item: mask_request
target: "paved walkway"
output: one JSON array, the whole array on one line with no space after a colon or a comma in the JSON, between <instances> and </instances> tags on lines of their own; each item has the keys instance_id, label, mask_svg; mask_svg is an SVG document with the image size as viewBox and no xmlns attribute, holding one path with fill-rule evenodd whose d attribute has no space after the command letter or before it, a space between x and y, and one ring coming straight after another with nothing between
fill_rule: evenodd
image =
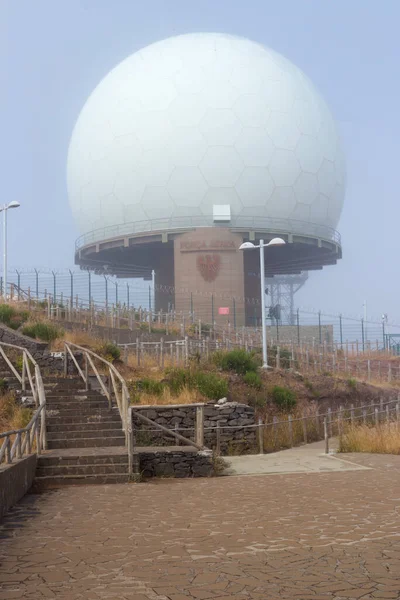
<instances>
[{"instance_id":1,"label":"paved walkway","mask_svg":"<svg viewBox=\"0 0 400 600\"><path fill-rule=\"evenodd\" d=\"M367 468L367 467L342 459L339 455L325 454L325 446L324 442L317 442L315 443L274 453L262 455L248 455L229 457L224 459L228 466L223 473L225 475L245 475L268 474L303 473L331 472L336 471L362 470ZM332 443L330 447L335 447Z\"/></svg>"},{"instance_id":2,"label":"paved walkway","mask_svg":"<svg viewBox=\"0 0 400 600\"><path fill-rule=\"evenodd\" d=\"M76 487L66 488L38 496L28 495L6 519L1 528L0 600L55 598L59 600L322 600L400 598L400 456L344 456L343 458L370 468L365 470L266 476L225 477L206 480L161 480L154 483Z\"/></svg>"}]
</instances>

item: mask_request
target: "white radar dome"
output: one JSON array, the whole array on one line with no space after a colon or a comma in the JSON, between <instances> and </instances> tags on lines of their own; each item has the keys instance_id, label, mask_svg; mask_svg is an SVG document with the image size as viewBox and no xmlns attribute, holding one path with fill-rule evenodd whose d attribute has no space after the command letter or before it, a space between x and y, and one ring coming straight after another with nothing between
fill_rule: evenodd
<instances>
[{"instance_id":1,"label":"white radar dome","mask_svg":"<svg viewBox=\"0 0 400 600\"><path fill-rule=\"evenodd\" d=\"M67 175L70 204L81 234L106 227L123 225L125 229L146 221L143 231L163 219L206 217L213 224L214 206L229 206L231 219L240 224L250 217L336 227L342 208L345 184L345 165L336 127L327 105L303 72L282 56L258 43L225 34L197 33L174 37L157 42L133 54L113 69L98 85L85 104L75 126L69 148Z\"/></svg>"}]
</instances>

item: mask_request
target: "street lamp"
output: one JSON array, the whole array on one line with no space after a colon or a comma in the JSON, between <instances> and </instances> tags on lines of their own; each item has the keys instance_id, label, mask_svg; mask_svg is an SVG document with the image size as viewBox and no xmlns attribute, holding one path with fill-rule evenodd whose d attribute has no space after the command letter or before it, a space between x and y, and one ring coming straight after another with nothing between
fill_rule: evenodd
<instances>
[{"instance_id":1,"label":"street lamp","mask_svg":"<svg viewBox=\"0 0 400 600\"><path fill-rule=\"evenodd\" d=\"M267 343L266 331L265 296L265 280L264 257L264 248L272 246L280 246L285 244L285 241L281 238L273 238L268 244L264 244L264 240L260 240L259 245L255 245L251 242L245 242L238 248L241 250L250 250L258 248L260 249L260 274L261 296L262 328L262 334L263 368L268 368Z\"/></svg>"},{"instance_id":2,"label":"street lamp","mask_svg":"<svg viewBox=\"0 0 400 600\"><path fill-rule=\"evenodd\" d=\"M16 201L11 201L11 202L0 207L0 212L4 212L3 219L3 276L4 296L5 300L7 297L7 210L9 209L16 208L20 207L20 203Z\"/></svg>"}]
</instances>

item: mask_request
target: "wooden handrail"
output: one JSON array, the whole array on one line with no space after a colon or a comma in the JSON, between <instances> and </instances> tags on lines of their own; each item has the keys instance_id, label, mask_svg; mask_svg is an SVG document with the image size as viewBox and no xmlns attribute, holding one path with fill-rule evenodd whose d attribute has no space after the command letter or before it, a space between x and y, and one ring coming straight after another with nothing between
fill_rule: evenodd
<instances>
[{"instance_id":1,"label":"wooden handrail","mask_svg":"<svg viewBox=\"0 0 400 600\"><path fill-rule=\"evenodd\" d=\"M0 448L0 465L5 457L8 464L12 463L15 458L20 459L25 454L30 454L32 450L33 440L33 436L36 436L36 452L39 454L47 448L46 421L46 400L43 382L39 366L29 351L25 348L17 345L0 342L0 354L21 385L22 392L26 392L26 386L28 382L37 408L29 423L26 427L15 430L0 433L0 439L4 440ZM6 348L16 349L22 353L22 375L18 372L5 352ZM32 375L30 364L34 366L34 375ZM12 446L11 444L11 436L16 436ZM40 418L40 428L39 425L39 416Z\"/></svg>"}]
</instances>

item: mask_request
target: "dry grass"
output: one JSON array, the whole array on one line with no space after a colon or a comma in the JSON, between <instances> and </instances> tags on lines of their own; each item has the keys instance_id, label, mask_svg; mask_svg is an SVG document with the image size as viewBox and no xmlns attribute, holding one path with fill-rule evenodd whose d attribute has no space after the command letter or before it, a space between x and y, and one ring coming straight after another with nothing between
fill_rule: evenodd
<instances>
[{"instance_id":1,"label":"dry grass","mask_svg":"<svg viewBox=\"0 0 400 600\"><path fill-rule=\"evenodd\" d=\"M395 454L400 454L400 429L397 423L384 423L377 427L367 426L369 425L350 426L339 439L339 452L361 452L372 453Z\"/></svg>"},{"instance_id":2,"label":"dry grass","mask_svg":"<svg viewBox=\"0 0 400 600\"><path fill-rule=\"evenodd\" d=\"M189 404L207 402L207 401L197 390L184 387L178 395L173 395L168 387L165 387L161 395L156 395L141 393L139 405L164 405L185 404Z\"/></svg>"},{"instance_id":3,"label":"dry grass","mask_svg":"<svg viewBox=\"0 0 400 600\"><path fill-rule=\"evenodd\" d=\"M18 405L12 392L8 392L1 396L0 397L0 432L15 430L25 427L29 422L32 416L32 410Z\"/></svg>"},{"instance_id":4,"label":"dry grass","mask_svg":"<svg viewBox=\"0 0 400 600\"><path fill-rule=\"evenodd\" d=\"M96 337L85 331L76 329L69 331L65 331L63 337L56 340L51 344L51 351L64 351L64 342L70 342L77 345L90 349L94 351L98 348L104 343L101 339Z\"/></svg>"}]
</instances>

